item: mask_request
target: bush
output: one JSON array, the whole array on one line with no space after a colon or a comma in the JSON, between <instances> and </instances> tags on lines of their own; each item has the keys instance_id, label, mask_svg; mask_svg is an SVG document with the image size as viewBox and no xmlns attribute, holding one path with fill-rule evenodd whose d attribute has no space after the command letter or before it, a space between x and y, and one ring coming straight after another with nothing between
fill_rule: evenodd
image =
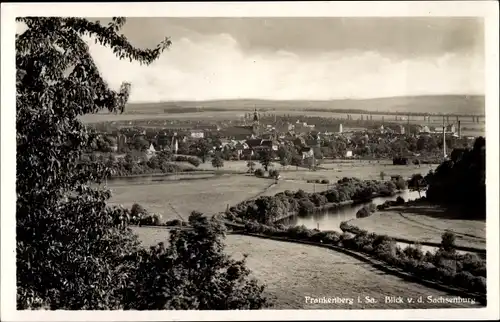
<instances>
[{"instance_id":1,"label":"bush","mask_svg":"<svg viewBox=\"0 0 500 322\"><path fill-rule=\"evenodd\" d=\"M356 218L365 218L370 216L372 214L367 206L363 206L356 214Z\"/></svg>"},{"instance_id":2,"label":"bush","mask_svg":"<svg viewBox=\"0 0 500 322\"><path fill-rule=\"evenodd\" d=\"M405 255L409 258L415 259L416 260L421 261L424 257L425 256L421 249L422 248L418 245L414 245L416 246L408 245L403 251Z\"/></svg>"},{"instance_id":3,"label":"bush","mask_svg":"<svg viewBox=\"0 0 500 322\"><path fill-rule=\"evenodd\" d=\"M456 274L455 275L453 279L453 284L460 287L465 288L472 288L474 284L474 277L471 273L463 271Z\"/></svg>"},{"instance_id":4,"label":"bush","mask_svg":"<svg viewBox=\"0 0 500 322\"><path fill-rule=\"evenodd\" d=\"M320 181L322 182L320 183L324 184L328 184L331 182L327 179L324 179Z\"/></svg>"},{"instance_id":5,"label":"bush","mask_svg":"<svg viewBox=\"0 0 500 322\"><path fill-rule=\"evenodd\" d=\"M454 233L453 235L453 232L448 231L444 233L443 233L442 237L441 246L442 249L449 252L454 250L456 246L455 243L456 237Z\"/></svg>"},{"instance_id":6,"label":"bush","mask_svg":"<svg viewBox=\"0 0 500 322\"><path fill-rule=\"evenodd\" d=\"M400 176L398 176L392 179L392 180L398 190L403 190L407 188L407 182Z\"/></svg>"},{"instance_id":7,"label":"bush","mask_svg":"<svg viewBox=\"0 0 500 322\"><path fill-rule=\"evenodd\" d=\"M486 278L481 276L475 276L473 279L473 281L472 290L478 292L482 293L486 293L487 289L487 287Z\"/></svg>"},{"instance_id":8,"label":"bush","mask_svg":"<svg viewBox=\"0 0 500 322\"><path fill-rule=\"evenodd\" d=\"M140 205L136 203L134 203L131 209L131 216L139 217L147 215L148 213L146 209Z\"/></svg>"},{"instance_id":9,"label":"bush","mask_svg":"<svg viewBox=\"0 0 500 322\"><path fill-rule=\"evenodd\" d=\"M315 204L308 199L304 198L299 201L299 214L307 214L313 212L315 208Z\"/></svg>"},{"instance_id":10,"label":"bush","mask_svg":"<svg viewBox=\"0 0 500 322\"><path fill-rule=\"evenodd\" d=\"M182 226L182 221L178 219L173 219L175 220L172 220L165 222L165 226Z\"/></svg>"},{"instance_id":11,"label":"bush","mask_svg":"<svg viewBox=\"0 0 500 322\"><path fill-rule=\"evenodd\" d=\"M272 178L278 178L279 176L279 171L275 169L271 169L270 171L269 169L269 176Z\"/></svg>"},{"instance_id":12,"label":"bush","mask_svg":"<svg viewBox=\"0 0 500 322\"><path fill-rule=\"evenodd\" d=\"M255 171L254 173L256 177L264 177L265 174L263 169L260 168L256 170Z\"/></svg>"},{"instance_id":13,"label":"bush","mask_svg":"<svg viewBox=\"0 0 500 322\"><path fill-rule=\"evenodd\" d=\"M301 199L308 198L308 195L304 190L300 189L295 193L295 198L297 199Z\"/></svg>"}]
</instances>

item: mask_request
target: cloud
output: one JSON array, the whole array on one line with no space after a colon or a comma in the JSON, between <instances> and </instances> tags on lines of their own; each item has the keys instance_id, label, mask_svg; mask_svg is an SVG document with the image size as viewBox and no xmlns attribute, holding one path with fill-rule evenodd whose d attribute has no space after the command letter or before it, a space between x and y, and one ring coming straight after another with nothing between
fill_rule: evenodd
<instances>
[{"instance_id":1,"label":"cloud","mask_svg":"<svg viewBox=\"0 0 500 322\"><path fill-rule=\"evenodd\" d=\"M117 59L110 49L95 44L91 39L87 38L91 53L103 76L111 87L118 89L123 80L133 83L130 102L154 102L172 100L201 100L250 98L273 99L312 99L365 98L412 95L453 94L484 94L484 62L482 56L464 52L447 53L436 57L398 59L386 57L376 51L337 51L302 54L288 52L284 50L272 51L250 52L243 50L235 39L227 34L197 36L195 40L187 37L176 39L170 49L164 52L161 58L149 66L141 66L137 63Z\"/></svg>"}]
</instances>

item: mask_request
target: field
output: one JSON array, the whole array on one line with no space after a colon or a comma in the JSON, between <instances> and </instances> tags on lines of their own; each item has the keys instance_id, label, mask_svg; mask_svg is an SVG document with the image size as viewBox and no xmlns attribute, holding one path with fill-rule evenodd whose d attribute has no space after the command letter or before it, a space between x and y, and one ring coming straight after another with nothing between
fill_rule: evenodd
<instances>
[{"instance_id":1,"label":"field","mask_svg":"<svg viewBox=\"0 0 500 322\"><path fill-rule=\"evenodd\" d=\"M130 185L110 185L113 194L109 204L121 204L125 207L129 208L135 203L143 205L147 210L162 214L163 220L180 219L175 212L169 205L170 203L186 221L191 211L196 210L208 214L224 211L228 203L231 206L256 195L264 191L273 181L256 178L252 176L238 175L231 176L220 176L209 179L163 182L158 184Z\"/></svg>"},{"instance_id":2,"label":"field","mask_svg":"<svg viewBox=\"0 0 500 322\"><path fill-rule=\"evenodd\" d=\"M437 165L421 165L420 167L415 165L401 166L395 166L384 161L377 163L377 161L362 161L348 162L338 163L340 162L330 163L325 163L320 165L321 170L311 171L304 169L297 170L296 172L294 167L289 167L290 171L281 172L283 178L287 179L302 180L306 180L327 179L331 182L336 181L344 177L356 177L362 180L380 180L380 173L384 172L386 176L385 179L390 179L390 175L400 175L408 179L412 174L419 173L426 175L431 169L435 169Z\"/></svg>"},{"instance_id":3,"label":"field","mask_svg":"<svg viewBox=\"0 0 500 322\"><path fill-rule=\"evenodd\" d=\"M244 253L248 254L247 265L252 270L252 276L257 278L260 282L266 284L266 295L274 301L274 309L401 309L460 307L471 307L467 304L434 304L430 303L418 304L384 304L384 296L410 296L414 298L432 296L451 297L445 293L403 280L397 277L380 272L369 265L349 256L326 249L312 246L268 240L252 237L236 235L228 235L226 241L226 253L236 259L240 259ZM153 245L168 238L168 231L164 230L148 228L135 228L145 246ZM355 299L354 305L342 304L305 304L305 296L316 297L332 297L351 298ZM356 303L358 295L362 298L369 296L379 301L374 304Z\"/></svg>"},{"instance_id":4,"label":"field","mask_svg":"<svg viewBox=\"0 0 500 322\"><path fill-rule=\"evenodd\" d=\"M349 221L349 224L353 225L365 230L379 234L385 234L392 237L401 238L417 241L439 243L441 242L441 235L447 230L452 230L456 236L456 244L460 246L479 248L486 249L486 225L484 220L469 220L457 218L451 212L440 209L434 206L412 206L410 207L394 207L387 211L378 212L369 217Z\"/></svg>"}]
</instances>

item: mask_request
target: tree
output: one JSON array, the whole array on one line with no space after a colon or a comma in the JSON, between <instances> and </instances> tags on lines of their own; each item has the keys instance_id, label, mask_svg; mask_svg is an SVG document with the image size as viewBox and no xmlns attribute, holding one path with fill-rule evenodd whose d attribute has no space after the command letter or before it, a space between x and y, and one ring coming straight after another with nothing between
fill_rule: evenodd
<instances>
[{"instance_id":1,"label":"tree","mask_svg":"<svg viewBox=\"0 0 500 322\"><path fill-rule=\"evenodd\" d=\"M161 244L143 252L142 256L131 256L129 260L135 262L142 258L147 258L147 261L141 261L139 267L133 276L124 296L127 300L125 309L154 310L174 309L185 310L189 309L204 310L259 309L266 305L267 301L263 295L264 287L258 284L256 280L249 278L250 271L245 266L245 257L239 261L231 259L224 251L225 226L214 220L209 220L200 213L193 212L189 219L189 223L193 229L187 230L172 231L168 248Z\"/></svg>"},{"instance_id":2,"label":"tree","mask_svg":"<svg viewBox=\"0 0 500 322\"><path fill-rule=\"evenodd\" d=\"M206 159L206 158L209 154L211 150L211 147L207 139L203 138L203 139L198 140L195 145L196 155L201 158L202 162L205 163Z\"/></svg>"},{"instance_id":3,"label":"tree","mask_svg":"<svg viewBox=\"0 0 500 322\"><path fill-rule=\"evenodd\" d=\"M139 151L145 151L150 147L150 143L142 136L136 136L134 139L133 145L136 150Z\"/></svg>"},{"instance_id":4,"label":"tree","mask_svg":"<svg viewBox=\"0 0 500 322\"><path fill-rule=\"evenodd\" d=\"M106 26L80 18L68 18L52 17L46 18L25 17L16 19L27 26L26 32L16 34L17 150L17 201L16 205L17 235L17 305L19 309L35 308L98 309L111 309L119 307L119 290L123 286L124 278L117 266L122 256L137 249L137 238L128 230L117 226L115 219L123 210L105 206L110 193L100 187L91 187L92 182L101 183L110 173L103 163L83 164L78 162L84 150L96 141L96 135L89 133L77 117L104 109L114 112L123 111L130 92L130 84L124 83L119 92L111 91L101 76L91 56L87 45L81 36L85 34L95 38L101 44L112 48L117 56L136 60L146 64L152 63L171 42L167 39L154 50L140 50L135 48L118 32L125 22L125 18L115 18Z\"/></svg>"},{"instance_id":5,"label":"tree","mask_svg":"<svg viewBox=\"0 0 500 322\"><path fill-rule=\"evenodd\" d=\"M221 156L220 153L216 153L212 159L212 165L213 167L218 169L224 166L224 161Z\"/></svg>"},{"instance_id":6,"label":"tree","mask_svg":"<svg viewBox=\"0 0 500 322\"><path fill-rule=\"evenodd\" d=\"M280 160L280 164L284 167L288 166L290 164L292 156L292 154L289 148L288 147L280 146L280 148L278 150L278 156Z\"/></svg>"},{"instance_id":7,"label":"tree","mask_svg":"<svg viewBox=\"0 0 500 322\"><path fill-rule=\"evenodd\" d=\"M255 166L255 162L251 161L248 161L247 163L247 167L248 167L250 172L253 173L254 171Z\"/></svg>"},{"instance_id":8,"label":"tree","mask_svg":"<svg viewBox=\"0 0 500 322\"><path fill-rule=\"evenodd\" d=\"M291 161L291 165L296 166L297 171L298 169L298 167L303 165L303 158L299 155L295 154L297 155L293 155Z\"/></svg>"},{"instance_id":9,"label":"tree","mask_svg":"<svg viewBox=\"0 0 500 322\"><path fill-rule=\"evenodd\" d=\"M417 191L419 195L420 198L421 196L421 191L423 191L427 185L424 178L421 174L417 173L419 174L413 174L409 181L408 182L408 188L413 191Z\"/></svg>"},{"instance_id":10,"label":"tree","mask_svg":"<svg viewBox=\"0 0 500 322\"><path fill-rule=\"evenodd\" d=\"M92 183L100 183L111 173L104 164L79 162L83 153L95 140L96 136L91 134L81 122L79 116L107 109L112 112L123 112L130 92L130 84L123 84L119 92L111 90L101 76L82 37L87 34L104 46L110 47L118 57L150 64L171 44L167 38L155 49L141 50L133 47L119 32L126 18L113 18L107 27L83 18L49 17L23 17L16 20L26 24L28 30L16 36L16 78L17 178L16 183L17 309L59 309L84 310L136 308L126 296L132 282L130 277L142 277L143 270L138 269L139 262L153 261L155 254L142 252L136 237L122 221L129 215L123 208L106 206L110 191ZM196 294L207 299L201 304L187 304L196 307L216 308L221 306L219 300L231 307L259 307L263 305L257 284L243 284L243 279L230 280L230 276L244 277L246 270L242 264L235 264L218 255L221 249L213 236L219 236L219 230L209 227L203 229L201 221L195 235L189 235L189 253L196 254L190 259L201 265L201 272L214 275L201 275L195 281L206 287L206 279L210 280L228 294L224 297L211 296L209 289L192 284L181 284L182 290L168 284L156 285L177 294ZM175 274L183 264L176 261L169 273ZM209 245L217 245L216 252L208 252L211 257L205 257L202 253L213 248ZM227 267L226 280L219 278L221 268ZM144 293L150 285L135 284ZM177 252L183 243L174 241ZM210 259L220 259L215 265ZM131 257L140 261L129 261ZM167 307L177 307L170 303Z\"/></svg>"},{"instance_id":11,"label":"tree","mask_svg":"<svg viewBox=\"0 0 500 322\"><path fill-rule=\"evenodd\" d=\"M268 167L269 167L272 161L272 153L270 150L266 149L264 150L262 150L259 154L259 161L264 168L265 171L268 171Z\"/></svg>"}]
</instances>

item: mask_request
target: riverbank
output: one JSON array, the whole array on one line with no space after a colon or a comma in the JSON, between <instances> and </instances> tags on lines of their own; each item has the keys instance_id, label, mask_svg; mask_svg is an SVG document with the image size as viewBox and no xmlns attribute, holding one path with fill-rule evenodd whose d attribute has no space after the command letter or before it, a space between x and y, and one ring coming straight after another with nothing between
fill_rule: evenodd
<instances>
[{"instance_id":1,"label":"riverbank","mask_svg":"<svg viewBox=\"0 0 500 322\"><path fill-rule=\"evenodd\" d=\"M459 249L466 251L473 251L482 253L486 253L486 224L485 220L474 220L461 218L455 214L453 212L437 206L420 202L416 204L391 207L385 210L376 212L369 217L352 219L347 222L352 228L346 230L352 232L356 229L387 235L399 241L432 246L439 245L443 233L447 231L452 231L456 237L456 244Z\"/></svg>"}]
</instances>

